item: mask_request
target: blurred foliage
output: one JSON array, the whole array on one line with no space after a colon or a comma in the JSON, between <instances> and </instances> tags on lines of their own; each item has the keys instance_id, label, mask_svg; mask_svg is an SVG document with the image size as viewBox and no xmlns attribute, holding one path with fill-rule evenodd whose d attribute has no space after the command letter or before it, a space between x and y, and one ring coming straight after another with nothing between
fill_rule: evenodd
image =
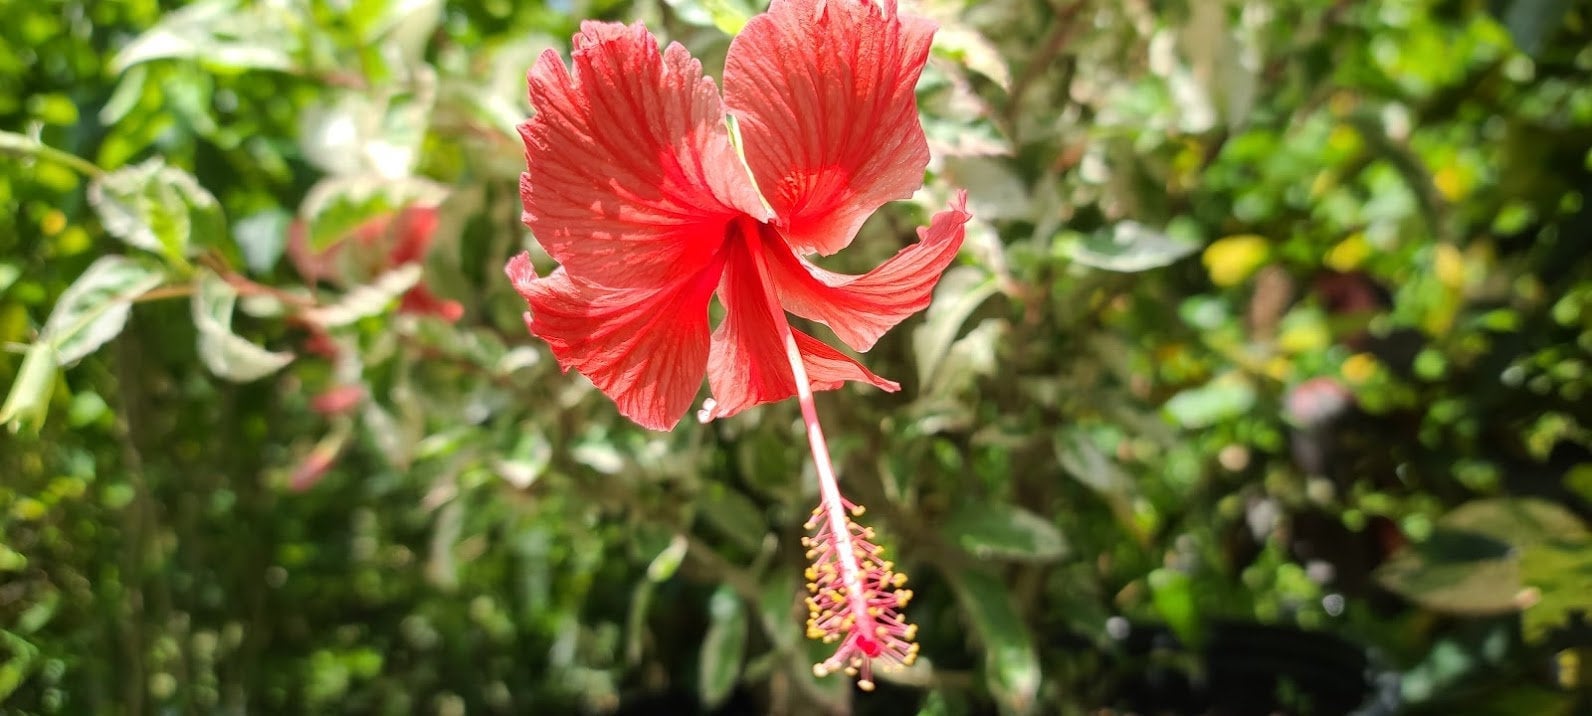
<instances>
[{"instance_id":1,"label":"blurred foliage","mask_svg":"<svg viewBox=\"0 0 1592 716\"><path fill-rule=\"evenodd\" d=\"M199 0L0 0L0 387L0 476L0 701L6 713L894 713L1294 713L1569 714L1585 708L1592 674L1592 413L1592 10L1563 0L924 1L910 4L942 26L919 96L934 156L924 191L875 218L837 268L859 270L894 252L956 186L970 189L975 222L932 307L872 350L867 365L904 386L895 396L851 388L819 398L844 480L913 579L924 662L867 696L809 671L820 650L801 639L799 534L815 492L792 404L663 434L638 430L525 334L502 262L531 241L517 218L525 69L587 19L636 20L691 48L715 74L732 34L760 7L744 0Z\"/></svg>"}]
</instances>

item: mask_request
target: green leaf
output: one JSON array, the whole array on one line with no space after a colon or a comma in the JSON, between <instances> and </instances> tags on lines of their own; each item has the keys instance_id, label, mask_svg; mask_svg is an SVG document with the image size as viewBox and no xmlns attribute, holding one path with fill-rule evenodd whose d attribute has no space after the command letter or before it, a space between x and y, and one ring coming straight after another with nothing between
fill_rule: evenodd
<instances>
[{"instance_id":1,"label":"green leaf","mask_svg":"<svg viewBox=\"0 0 1592 716\"><path fill-rule=\"evenodd\" d=\"M39 341L50 346L58 364L64 367L75 363L118 335L124 327L133 302L137 297L159 285L166 277L161 270L119 255L110 255L98 259L63 292L40 334Z\"/></svg>"},{"instance_id":2,"label":"green leaf","mask_svg":"<svg viewBox=\"0 0 1592 716\"><path fill-rule=\"evenodd\" d=\"M290 5L273 2L244 2L240 0L200 0L164 16L161 21L124 47L111 62L111 71L118 74L137 64L160 59L186 59L199 61L213 68L240 70L288 70L293 68L292 50L296 42Z\"/></svg>"},{"instance_id":3,"label":"green leaf","mask_svg":"<svg viewBox=\"0 0 1592 716\"><path fill-rule=\"evenodd\" d=\"M1166 232L1155 230L1133 221L1124 221L1116 224L1108 231L1095 232L1071 245L1070 256L1077 263L1095 268L1119 272L1140 272L1169 265L1199 250L1197 243L1174 238Z\"/></svg>"},{"instance_id":4,"label":"green leaf","mask_svg":"<svg viewBox=\"0 0 1592 716\"><path fill-rule=\"evenodd\" d=\"M6 701L38 666L40 654L38 647L20 636L5 630L0 630L0 653L5 653L11 656L0 665L0 702Z\"/></svg>"},{"instance_id":5,"label":"green leaf","mask_svg":"<svg viewBox=\"0 0 1592 716\"><path fill-rule=\"evenodd\" d=\"M1199 614L1194 598L1192 581L1187 573L1167 568L1157 568L1148 575L1153 605L1170 628L1187 644L1200 644Z\"/></svg>"},{"instance_id":6,"label":"green leaf","mask_svg":"<svg viewBox=\"0 0 1592 716\"><path fill-rule=\"evenodd\" d=\"M1493 5L1517 46L1524 52L1535 57L1541 52L1545 40L1564 25L1572 0L1503 0L1499 2L1495 0Z\"/></svg>"},{"instance_id":7,"label":"green leaf","mask_svg":"<svg viewBox=\"0 0 1592 716\"><path fill-rule=\"evenodd\" d=\"M912 339L914 353L918 366L919 381L923 386L932 385L941 366L967 319L986 300L998 291L995 278L983 270L969 266L959 266L951 269L943 275L935 291L934 298L926 313L924 324L915 330Z\"/></svg>"},{"instance_id":8,"label":"green leaf","mask_svg":"<svg viewBox=\"0 0 1592 716\"><path fill-rule=\"evenodd\" d=\"M5 423L14 434L24 426L36 429L44 423L47 416L49 400L56 381L56 366L49 343L37 342L28 350L4 404L0 406L0 423Z\"/></svg>"},{"instance_id":9,"label":"green leaf","mask_svg":"<svg viewBox=\"0 0 1592 716\"><path fill-rule=\"evenodd\" d=\"M1067 553L1065 537L1052 523L1036 514L1012 505L979 501L966 501L960 506L941 529L946 537L976 557L983 559L1008 559L1021 561L1046 562L1057 560Z\"/></svg>"},{"instance_id":10,"label":"green leaf","mask_svg":"<svg viewBox=\"0 0 1592 716\"><path fill-rule=\"evenodd\" d=\"M186 171L166 165L156 157L141 164L125 167L98 177L89 187L88 197L107 232L132 246L157 254L176 264L185 264L185 258L195 253L193 241L216 242L225 236L225 223L218 201Z\"/></svg>"},{"instance_id":11,"label":"green leaf","mask_svg":"<svg viewBox=\"0 0 1592 716\"><path fill-rule=\"evenodd\" d=\"M419 263L409 263L380 275L370 284L356 286L345 293L337 303L304 311L300 314L304 319L328 328L332 328L350 325L363 318L381 314L396 300L419 282L423 269Z\"/></svg>"},{"instance_id":12,"label":"green leaf","mask_svg":"<svg viewBox=\"0 0 1592 716\"><path fill-rule=\"evenodd\" d=\"M198 331L197 350L202 361L214 375L235 382L248 382L265 377L281 369L296 357L290 352L271 352L231 332L233 311L237 298L237 291L222 278L207 270L201 270L197 278L197 289L191 302L192 316Z\"/></svg>"},{"instance_id":13,"label":"green leaf","mask_svg":"<svg viewBox=\"0 0 1592 716\"><path fill-rule=\"evenodd\" d=\"M716 708L728 697L740 675L744 660L748 630L747 616L742 601L732 588L725 585L718 588L711 597L709 604L710 622L702 641L699 662L699 695L704 706L710 709Z\"/></svg>"},{"instance_id":14,"label":"green leaf","mask_svg":"<svg viewBox=\"0 0 1592 716\"><path fill-rule=\"evenodd\" d=\"M672 578L679 568L688 550L689 542L683 535L676 535L669 543L652 561L649 565L646 573L649 580L656 583L664 582Z\"/></svg>"},{"instance_id":15,"label":"green leaf","mask_svg":"<svg viewBox=\"0 0 1592 716\"><path fill-rule=\"evenodd\" d=\"M709 483L698 496L701 517L718 532L749 550L757 550L768 531L766 520L760 508L749 498L739 491L719 483Z\"/></svg>"},{"instance_id":16,"label":"green leaf","mask_svg":"<svg viewBox=\"0 0 1592 716\"><path fill-rule=\"evenodd\" d=\"M1031 714L1036 706L1035 700L1041 680L1040 664L1028 627L1023 622L1008 591L997 577L976 569L952 569L945 572L963 612L968 616L974 631L983 647L985 677L991 693L1004 714Z\"/></svg>"}]
</instances>

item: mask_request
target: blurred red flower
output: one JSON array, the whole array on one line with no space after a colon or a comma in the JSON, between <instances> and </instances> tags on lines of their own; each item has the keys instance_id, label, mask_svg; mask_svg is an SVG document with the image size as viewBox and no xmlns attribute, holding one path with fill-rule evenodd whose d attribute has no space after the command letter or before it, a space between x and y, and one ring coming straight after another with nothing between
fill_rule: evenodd
<instances>
[{"instance_id":1,"label":"blurred red flower","mask_svg":"<svg viewBox=\"0 0 1592 716\"><path fill-rule=\"evenodd\" d=\"M290 226L286 252L300 275L308 282L327 281L343 284L353 284L370 280L384 272L412 263L423 262L435 235L438 217L437 207L410 206L400 210L379 215L360 224L318 251L312 248L305 223L299 219ZM399 310L405 313L436 316L453 323L463 316L463 306L458 302L438 298L421 282L402 295Z\"/></svg>"}]
</instances>

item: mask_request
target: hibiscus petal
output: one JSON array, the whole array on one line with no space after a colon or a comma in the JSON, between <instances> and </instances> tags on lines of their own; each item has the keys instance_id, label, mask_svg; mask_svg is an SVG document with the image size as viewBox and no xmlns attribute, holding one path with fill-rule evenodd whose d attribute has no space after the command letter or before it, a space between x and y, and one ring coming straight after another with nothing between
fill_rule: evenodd
<instances>
[{"instance_id":1,"label":"hibiscus petal","mask_svg":"<svg viewBox=\"0 0 1592 716\"><path fill-rule=\"evenodd\" d=\"M898 15L895 0L886 0L882 9L872 0L775 0L767 13L752 18L731 45L724 74L725 103L738 118L748 166L782 224L787 241L798 251L829 255L848 245L865 219L883 203L909 197L921 184L929 153L917 111L914 88L926 61L935 25L922 17Z\"/></svg>"},{"instance_id":2,"label":"hibiscus petal","mask_svg":"<svg viewBox=\"0 0 1592 716\"><path fill-rule=\"evenodd\" d=\"M966 209L965 192L957 192L948 210L936 213L928 227L918 229L920 241L904 249L872 271L860 276L835 273L821 269L787 251L772 249L771 274L786 310L829 326L844 343L859 351L868 351L882 335L908 316L929 305L934 287L943 271L956 256L964 239L964 225L971 218Z\"/></svg>"},{"instance_id":3,"label":"hibiscus petal","mask_svg":"<svg viewBox=\"0 0 1592 716\"><path fill-rule=\"evenodd\" d=\"M690 407L700 387L709 351L708 305L722 265L717 260L698 273L677 279L657 288L617 289L579 282L561 268L544 278L538 278L527 254L521 254L510 260L505 271L530 308L525 320L531 332L548 342L563 371L578 370L614 401L621 413L642 426L656 430L670 430Z\"/></svg>"},{"instance_id":4,"label":"hibiscus petal","mask_svg":"<svg viewBox=\"0 0 1592 716\"><path fill-rule=\"evenodd\" d=\"M542 54L528 75L529 95L538 112L520 127L528 169L521 179L523 218L545 250L582 282L625 288L655 287L682 275L693 275L713 260L727 223L742 212L766 219L767 211L729 142L721 99L711 79L703 77L701 66L681 45L671 44L660 55L657 39L642 26L586 22L573 40L573 76L555 50Z\"/></svg>"},{"instance_id":5,"label":"hibiscus petal","mask_svg":"<svg viewBox=\"0 0 1592 716\"><path fill-rule=\"evenodd\" d=\"M777 401L796 395L796 385L785 350L782 333L788 326L781 309L771 303L763 278L752 252L765 250L749 241L734 241L729 248L730 255L718 294L725 307L725 317L714 331L708 365L708 378L715 402L707 414L708 419L733 415L758 404ZM866 382L893 393L900 386L874 374L850 358L806 334L792 328L813 391L834 389L849 381Z\"/></svg>"}]
</instances>

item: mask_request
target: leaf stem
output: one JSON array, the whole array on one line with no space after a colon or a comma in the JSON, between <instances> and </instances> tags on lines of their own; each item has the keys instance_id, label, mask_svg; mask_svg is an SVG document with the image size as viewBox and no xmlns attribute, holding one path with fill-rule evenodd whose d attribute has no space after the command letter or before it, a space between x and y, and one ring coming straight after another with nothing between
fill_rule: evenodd
<instances>
[{"instance_id":1,"label":"leaf stem","mask_svg":"<svg viewBox=\"0 0 1592 716\"><path fill-rule=\"evenodd\" d=\"M20 133L0 131L0 152L4 152L48 160L65 166L91 178L98 178L104 175L104 170L88 160L65 151L49 146L36 139Z\"/></svg>"}]
</instances>

